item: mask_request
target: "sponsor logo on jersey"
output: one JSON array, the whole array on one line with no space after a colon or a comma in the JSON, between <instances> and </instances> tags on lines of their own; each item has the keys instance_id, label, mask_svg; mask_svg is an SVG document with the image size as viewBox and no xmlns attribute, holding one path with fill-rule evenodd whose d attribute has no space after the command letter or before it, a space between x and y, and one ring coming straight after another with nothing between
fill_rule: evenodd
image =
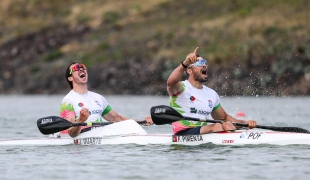
<instances>
[{"instance_id":1,"label":"sponsor logo on jersey","mask_svg":"<svg viewBox=\"0 0 310 180\"><path fill-rule=\"evenodd\" d=\"M191 102L193 102L197 99L193 96L191 96L190 99Z\"/></svg>"},{"instance_id":2,"label":"sponsor logo on jersey","mask_svg":"<svg viewBox=\"0 0 310 180\"><path fill-rule=\"evenodd\" d=\"M210 114L211 113L203 110L198 110L198 114L201 114L206 116Z\"/></svg>"},{"instance_id":3,"label":"sponsor logo on jersey","mask_svg":"<svg viewBox=\"0 0 310 180\"><path fill-rule=\"evenodd\" d=\"M100 103L97 101L95 101L97 105L101 107Z\"/></svg>"},{"instance_id":4,"label":"sponsor logo on jersey","mask_svg":"<svg viewBox=\"0 0 310 180\"><path fill-rule=\"evenodd\" d=\"M197 109L195 107L191 107L190 109L190 113L197 113Z\"/></svg>"},{"instance_id":5,"label":"sponsor logo on jersey","mask_svg":"<svg viewBox=\"0 0 310 180\"><path fill-rule=\"evenodd\" d=\"M85 105L81 102L79 103L78 104L79 107L83 107Z\"/></svg>"},{"instance_id":6,"label":"sponsor logo on jersey","mask_svg":"<svg viewBox=\"0 0 310 180\"><path fill-rule=\"evenodd\" d=\"M213 106L213 104L211 100L208 100L208 105L211 109Z\"/></svg>"},{"instance_id":7,"label":"sponsor logo on jersey","mask_svg":"<svg viewBox=\"0 0 310 180\"><path fill-rule=\"evenodd\" d=\"M198 110L194 107L191 107L190 109L190 113L192 113L204 115L206 116L210 114L210 112L203 110Z\"/></svg>"},{"instance_id":8,"label":"sponsor logo on jersey","mask_svg":"<svg viewBox=\"0 0 310 180\"><path fill-rule=\"evenodd\" d=\"M102 114L102 110L98 109L100 110L92 110L91 109L90 114Z\"/></svg>"}]
</instances>

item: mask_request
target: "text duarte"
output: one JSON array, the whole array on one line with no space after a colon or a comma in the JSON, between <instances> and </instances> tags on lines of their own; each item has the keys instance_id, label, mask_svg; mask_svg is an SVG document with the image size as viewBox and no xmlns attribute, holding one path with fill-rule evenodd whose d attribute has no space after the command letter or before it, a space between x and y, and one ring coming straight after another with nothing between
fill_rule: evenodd
<instances>
[{"instance_id":1,"label":"text duarte","mask_svg":"<svg viewBox=\"0 0 310 180\"><path fill-rule=\"evenodd\" d=\"M75 144L86 145L92 145L90 144L96 145L101 144L101 142L102 138L82 138L84 139L79 139L75 140Z\"/></svg>"}]
</instances>

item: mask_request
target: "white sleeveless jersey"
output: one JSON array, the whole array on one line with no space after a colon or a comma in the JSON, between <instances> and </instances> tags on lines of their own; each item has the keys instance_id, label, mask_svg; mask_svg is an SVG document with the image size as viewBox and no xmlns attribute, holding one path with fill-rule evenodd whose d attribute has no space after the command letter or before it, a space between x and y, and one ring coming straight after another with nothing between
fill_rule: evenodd
<instances>
[{"instance_id":1,"label":"white sleeveless jersey","mask_svg":"<svg viewBox=\"0 0 310 180\"><path fill-rule=\"evenodd\" d=\"M181 92L170 97L170 106L172 107L184 116L199 118L206 119L204 118L210 119L210 115L212 111L220 107L220 99L218 94L212 89L205 86L201 89L197 89L190 84L188 80L180 82L182 83L182 88ZM178 121L172 124L174 133L179 131L207 124L205 123L190 121Z\"/></svg>"},{"instance_id":2,"label":"white sleeveless jersey","mask_svg":"<svg viewBox=\"0 0 310 180\"><path fill-rule=\"evenodd\" d=\"M85 94L79 94L71 90L63 99L61 104L60 111L60 115L62 118L66 118L70 116L74 116L76 120L77 119L78 119L80 115L80 109L85 108L89 109L90 115L86 122L103 122L105 121L102 116L103 116L112 110L105 98L101 95L98 94L91 91L89 91Z\"/></svg>"}]
</instances>

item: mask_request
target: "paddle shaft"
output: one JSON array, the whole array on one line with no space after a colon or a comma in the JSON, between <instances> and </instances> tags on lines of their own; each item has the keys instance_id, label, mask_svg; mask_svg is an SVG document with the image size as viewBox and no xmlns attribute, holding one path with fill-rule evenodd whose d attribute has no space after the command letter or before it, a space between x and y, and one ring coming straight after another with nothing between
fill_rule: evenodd
<instances>
[{"instance_id":1,"label":"paddle shaft","mask_svg":"<svg viewBox=\"0 0 310 180\"><path fill-rule=\"evenodd\" d=\"M158 106L153 106L151 109L151 115L153 122L157 125L168 124L181 120L188 120L205 122L216 123L222 123L226 121L220 120L201 119L197 118L189 117L185 117L173 108L169 106L164 105L160 105ZM308 130L302 128L296 127L283 127L267 126L257 125L256 128L266 129L275 131L286 132L306 133L310 133ZM236 126L243 127L248 127L248 124L239 123L235 122L231 122Z\"/></svg>"},{"instance_id":2,"label":"paddle shaft","mask_svg":"<svg viewBox=\"0 0 310 180\"><path fill-rule=\"evenodd\" d=\"M94 122L80 123L73 123L63 118L56 116L47 116L49 117L44 117L37 120L37 124L38 128L42 134L51 134L74 127L82 126L95 127L108 125L114 123L112 122L104 122L98 123ZM139 124L144 124L146 123L145 119L144 121L135 121Z\"/></svg>"},{"instance_id":3,"label":"paddle shaft","mask_svg":"<svg viewBox=\"0 0 310 180\"><path fill-rule=\"evenodd\" d=\"M297 127L281 127L269 126L257 125L256 128L265 129L276 131L285 132L291 132L306 133L310 133L308 130ZM218 123L222 123L225 121L217 120L202 119L190 117L184 117L184 119L190 120L203 122ZM230 122L236 126L244 127L248 127L248 124L238 123L234 122Z\"/></svg>"},{"instance_id":4,"label":"paddle shaft","mask_svg":"<svg viewBox=\"0 0 310 180\"><path fill-rule=\"evenodd\" d=\"M87 123L73 123L72 122L71 127L86 126L90 127L93 126L103 126L112 124L115 122L104 122L98 123L91 122ZM147 122L144 120L142 121L135 121L139 124L144 124Z\"/></svg>"},{"instance_id":5,"label":"paddle shaft","mask_svg":"<svg viewBox=\"0 0 310 180\"><path fill-rule=\"evenodd\" d=\"M197 118L189 117L184 116L184 119L189 120L204 122L217 123L222 123L226 121L218 120L202 119ZM248 127L248 124L239 123L235 122L230 122L237 126L246 127Z\"/></svg>"}]
</instances>

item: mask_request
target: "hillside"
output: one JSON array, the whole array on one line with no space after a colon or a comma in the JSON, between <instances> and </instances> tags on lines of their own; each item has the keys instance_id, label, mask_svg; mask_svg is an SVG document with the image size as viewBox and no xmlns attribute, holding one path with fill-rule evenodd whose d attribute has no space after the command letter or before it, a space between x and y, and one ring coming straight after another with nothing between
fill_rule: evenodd
<instances>
[{"instance_id":1,"label":"hillside","mask_svg":"<svg viewBox=\"0 0 310 180\"><path fill-rule=\"evenodd\" d=\"M147 94L160 95L166 93L165 82L169 74L185 57L189 53L199 46L199 54L208 60L210 81L206 85L217 90L220 95L274 95L279 96L302 95L310 95L310 1L302 0L259 1L249 0L218 1L214 0L203 1L195 0L120 0L116 1L110 0L74 1L48 0L44 1L34 0L3 0L0 9L0 64L0 94L33 94L38 93L49 94L66 93L69 89L64 77L65 68L72 61L78 61L87 65L90 78L90 89L106 94Z\"/></svg>"}]
</instances>

